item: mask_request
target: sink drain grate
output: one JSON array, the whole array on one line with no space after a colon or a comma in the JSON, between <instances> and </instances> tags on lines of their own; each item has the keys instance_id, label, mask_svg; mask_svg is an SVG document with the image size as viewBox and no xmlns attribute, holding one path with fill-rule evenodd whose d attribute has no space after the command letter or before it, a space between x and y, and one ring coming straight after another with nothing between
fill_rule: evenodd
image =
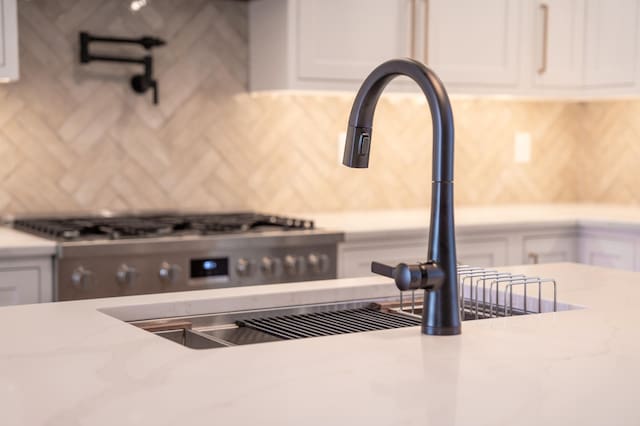
<instances>
[{"instance_id":1,"label":"sink drain grate","mask_svg":"<svg viewBox=\"0 0 640 426\"><path fill-rule=\"evenodd\" d=\"M237 321L238 326L252 328L283 339L294 339L325 336L414 326L420 325L420 319L394 313L381 311L371 308L360 308L356 309L270 317Z\"/></svg>"}]
</instances>

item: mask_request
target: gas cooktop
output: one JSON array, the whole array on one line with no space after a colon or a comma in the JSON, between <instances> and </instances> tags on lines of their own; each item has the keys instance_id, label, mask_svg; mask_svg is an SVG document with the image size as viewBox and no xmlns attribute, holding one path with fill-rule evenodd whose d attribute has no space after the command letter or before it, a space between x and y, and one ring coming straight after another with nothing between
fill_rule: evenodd
<instances>
[{"instance_id":1,"label":"gas cooktop","mask_svg":"<svg viewBox=\"0 0 640 426\"><path fill-rule=\"evenodd\" d=\"M184 214L180 213L113 216L109 217L93 216L63 217L21 218L13 220L13 227L20 230L60 241L113 240L132 238L147 238L188 235L207 235L229 233L243 233L270 230L314 230L314 221L250 212L239 212L237 213L207 214Z\"/></svg>"},{"instance_id":2,"label":"gas cooktop","mask_svg":"<svg viewBox=\"0 0 640 426\"><path fill-rule=\"evenodd\" d=\"M314 221L252 212L218 213L158 211L141 213L21 217L12 219L13 228L57 241L54 290L55 300L68 300L176 291L181 291L314 280L333 279L337 277L337 246L344 238L343 232L315 229Z\"/></svg>"}]
</instances>

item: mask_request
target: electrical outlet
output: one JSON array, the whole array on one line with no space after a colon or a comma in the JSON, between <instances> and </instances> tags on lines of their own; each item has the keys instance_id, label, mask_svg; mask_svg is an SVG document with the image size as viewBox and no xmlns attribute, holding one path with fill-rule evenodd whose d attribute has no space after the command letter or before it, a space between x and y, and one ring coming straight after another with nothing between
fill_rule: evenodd
<instances>
[{"instance_id":1,"label":"electrical outlet","mask_svg":"<svg viewBox=\"0 0 640 426\"><path fill-rule=\"evenodd\" d=\"M531 162L531 134L527 132L516 132L514 138L514 162L522 164Z\"/></svg>"},{"instance_id":2,"label":"electrical outlet","mask_svg":"<svg viewBox=\"0 0 640 426\"><path fill-rule=\"evenodd\" d=\"M343 158L346 139L346 132L340 132L338 133L337 142L337 159L339 164L342 165Z\"/></svg>"}]
</instances>

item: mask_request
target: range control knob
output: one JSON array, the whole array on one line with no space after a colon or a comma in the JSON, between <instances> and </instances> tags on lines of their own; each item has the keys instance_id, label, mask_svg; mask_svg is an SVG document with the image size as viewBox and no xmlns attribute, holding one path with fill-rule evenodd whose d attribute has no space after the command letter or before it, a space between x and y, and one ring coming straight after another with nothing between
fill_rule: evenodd
<instances>
[{"instance_id":1,"label":"range control knob","mask_svg":"<svg viewBox=\"0 0 640 426\"><path fill-rule=\"evenodd\" d=\"M236 271L239 276L249 276L251 273L252 265L251 261L245 258L239 258L236 264Z\"/></svg>"},{"instance_id":2,"label":"range control knob","mask_svg":"<svg viewBox=\"0 0 640 426\"><path fill-rule=\"evenodd\" d=\"M304 257L302 256L286 255L284 258L284 268L286 273L291 276L296 275L301 275L304 273L306 261Z\"/></svg>"},{"instance_id":3,"label":"range control knob","mask_svg":"<svg viewBox=\"0 0 640 426\"><path fill-rule=\"evenodd\" d=\"M76 287L80 287L84 288L88 287L91 283L92 276L92 272L90 270L86 269L81 265L73 270L71 276L71 280L72 284Z\"/></svg>"},{"instance_id":4,"label":"range control knob","mask_svg":"<svg viewBox=\"0 0 640 426\"><path fill-rule=\"evenodd\" d=\"M281 267L281 263L280 259L274 258L269 256L265 256L261 259L260 266L261 272L266 276L274 276L279 274Z\"/></svg>"},{"instance_id":5,"label":"range control knob","mask_svg":"<svg viewBox=\"0 0 640 426\"><path fill-rule=\"evenodd\" d=\"M161 282L168 284L174 284L179 280L181 275L182 269L179 265L175 264L171 264L167 262L163 262L160 266L158 274Z\"/></svg>"},{"instance_id":6,"label":"range control knob","mask_svg":"<svg viewBox=\"0 0 640 426\"><path fill-rule=\"evenodd\" d=\"M329 268L329 256L325 254L320 254L312 253L307 256L307 264L312 273L317 274L326 273Z\"/></svg>"},{"instance_id":7,"label":"range control knob","mask_svg":"<svg viewBox=\"0 0 640 426\"><path fill-rule=\"evenodd\" d=\"M116 273L116 280L119 284L124 285L131 285L137 277L138 273L136 268L123 263L118 269Z\"/></svg>"},{"instance_id":8,"label":"range control knob","mask_svg":"<svg viewBox=\"0 0 640 426\"><path fill-rule=\"evenodd\" d=\"M297 258L291 255L286 255L284 258L284 266L285 272L289 275L295 275L297 271Z\"/></svg>"}]
</instances>

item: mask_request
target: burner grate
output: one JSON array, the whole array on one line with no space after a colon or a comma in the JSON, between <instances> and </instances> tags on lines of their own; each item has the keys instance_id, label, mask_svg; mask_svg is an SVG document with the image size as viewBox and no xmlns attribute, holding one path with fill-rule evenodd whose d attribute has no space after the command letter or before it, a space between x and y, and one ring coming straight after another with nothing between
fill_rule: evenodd
<instances>
[{"instance_id":1,"label":"burner grate","mask_svg":"<svg viewBox=\"0 0 640 426\"><path fill-rule=\"evenodd\" d=\"M267 230L307 230L314 229L313 221L252 213L224 213L226 214L170 215L157 215L94 217L18 219L14 221L13 226L17 229L65 241L82 240L133 238L148 238L188 234L205 235L223 233L236 233Z\"/></svg>"},{"instance_id":2,"label":"burner grate","mask_svg":"<svg viewBox=\"0 0 640 426\"><path fill-rule=\"evenodd\" d=\"M205 234L223 232L246 232L258 229L313 229L314 225L312 221L275 216L251 213L242 213L240 214L233 214L194 216L186 218L192 228L200 231Z\"/></svg>"}]
</instances>

